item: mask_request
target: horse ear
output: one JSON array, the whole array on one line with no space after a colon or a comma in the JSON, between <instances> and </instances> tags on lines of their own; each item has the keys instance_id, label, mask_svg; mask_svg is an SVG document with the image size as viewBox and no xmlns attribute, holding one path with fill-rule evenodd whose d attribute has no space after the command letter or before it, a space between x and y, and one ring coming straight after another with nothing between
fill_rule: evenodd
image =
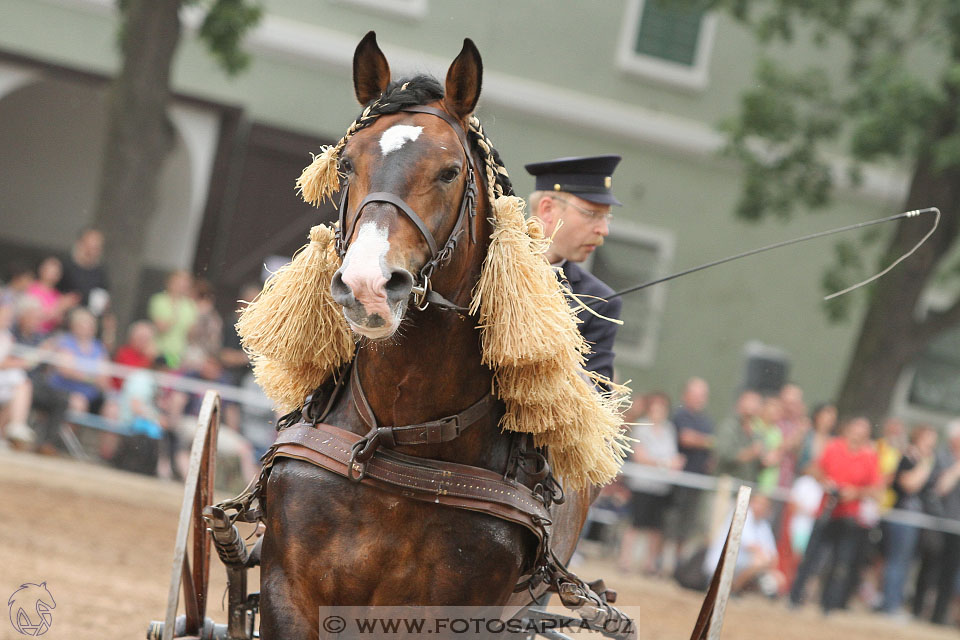
<instances>
[{"instance_id":1,"label":"horse ear","mask_svg":"<svg viewBox=\"0 0 960 640\"><path fill-rule=\"evenodd\" d=\"M365 105L379 96L388 87L390 80L390 70L386 58L376 42L376 36L374 31L369 31L356 47L353 60L353 79L356 97L361 105Z\"/></svg>"},{"instance_id":2,"label":"horse ear","mask_svg":"<svg viewBox=\"0 0 960 640\"><path fill-rule=\"evenodd\" d=\"M466 119L474 110L481 92L482 74L482 61L478 50L471 39L466 38L461 51L449 68L446 76L444 105L448 111L462 120Z\"/></svg>"}]
</instances>

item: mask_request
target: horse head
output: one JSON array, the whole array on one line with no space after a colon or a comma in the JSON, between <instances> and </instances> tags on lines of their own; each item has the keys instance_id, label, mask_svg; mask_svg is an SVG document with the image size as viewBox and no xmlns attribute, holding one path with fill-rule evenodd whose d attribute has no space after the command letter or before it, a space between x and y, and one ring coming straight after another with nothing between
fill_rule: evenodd
<instances>
[{"instance_id":1,"label":"horse head","mask_svg":"<svg viewBox=\"0 0 960 640\"><path fill-rule=\"evenodd\" d=\"M331 291L354 332L374 340L393 337L412 303L423 309L431 287L458 304L466 304L474 280L469 277L472 269L479 271L477 238L487 238L477 230L486 224L485 215L476 216L476 206L485 207L483 167L477 164L466 132L480 93L482 64L478 50L468 38L448 70L444 87L429 77L391 83L389 64L371 32L359 43L352 63L356 99L365 106L363 126L350 136L340 155L339 170L343 181L340 211L340 248L343 263L332 279Z\"/></svg>"}]
</instances>

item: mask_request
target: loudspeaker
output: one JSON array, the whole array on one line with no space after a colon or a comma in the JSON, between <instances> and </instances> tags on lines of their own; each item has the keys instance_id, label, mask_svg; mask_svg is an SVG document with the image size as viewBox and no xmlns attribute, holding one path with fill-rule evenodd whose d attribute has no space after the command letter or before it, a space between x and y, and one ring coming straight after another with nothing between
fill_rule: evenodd
<instances>
[{"instance_id":1,"label":"loudspeaker","mask_svg":"<svg viewBox=\"0 0 960 640\"><path fill-rule=\"evenodd\" d=\"M788 354L781 349L757 342L750 342L744 347L745 364L743 389L756 391L764 395L777 395L789 378L790 360Z\"/></svg>"}]
</instances>

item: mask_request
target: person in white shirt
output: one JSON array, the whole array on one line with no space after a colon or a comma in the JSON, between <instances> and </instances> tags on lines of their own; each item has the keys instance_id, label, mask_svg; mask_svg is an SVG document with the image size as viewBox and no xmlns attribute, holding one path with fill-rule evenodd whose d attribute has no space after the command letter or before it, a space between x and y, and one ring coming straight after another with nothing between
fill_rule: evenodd
<instances>
[{"instance_id":1,"label":"person in white shirt","mask_svg":"<svg viewBox=\"0 0 960 640\"><path fill-rule=\"evenodd\" d=\"M775 597L785 588L785 576L778 570L778 555L774 533L768 519L771 514L771 502L768 496L761 493L754 493L751 498L741 540L741 547L737 559L731 592L735 594L755 588L765 595ZM712 575L719 562L728 529L733 516L732 510L724 525L713 539L704 558L703 571L708 575Z\"/></svg>"}]
</instances>

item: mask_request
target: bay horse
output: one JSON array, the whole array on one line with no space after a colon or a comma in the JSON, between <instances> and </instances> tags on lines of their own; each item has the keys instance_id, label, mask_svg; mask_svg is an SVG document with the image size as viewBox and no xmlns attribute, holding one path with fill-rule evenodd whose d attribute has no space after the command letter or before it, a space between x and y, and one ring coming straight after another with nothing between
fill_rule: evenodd
<instances>
[{"instance_id":1,"label":"bay horse","mask_svg":"<svg viewBox=\"0 0 960 640\"><path fill-rule=\"evenodd\" d=\"M359 343L353 367L342 391L331 391L323 421L359 435L370 433L370 412L379 425L411 425L462 412L490 394L493 372L481 363L480 333L474 317L432 304L414 281L442 247L448 251L428 282L453 307L467 307L481 271L491 232L491 205L485 188L476 189L476 214L458 217L471 190L470 172L480 169L475 181L483 186L484 150L463 134L480 96L483 61L469 38L447 72L444 85L426 76L392 83L389 66L371 31L358 45L353 60L354 94L361 105L381 104L378 119L353 134L341 152L339 169L345 181L340 230L343 259L330 287ZM528 592L513 592L537 551L537 539L523 526L488 514L426 502L361 484L297 458L277 458L267 478L263 506L266 526L261 555L261 637L267 640L305 640L319 637L319 607L343 605L505 605L518 610L531 601ZM500 431L502 405L493 401L469 429L447 442L394 446L393 451L420 459L468 465L504 474L517 435ZM568 493L563 503L550 505L552 550L563 563L570 559L597 488ZM535 475L521 468L516 480L532 486ZM354 401L359 387L369 406Z\"/></svg>"}]
</instances>

